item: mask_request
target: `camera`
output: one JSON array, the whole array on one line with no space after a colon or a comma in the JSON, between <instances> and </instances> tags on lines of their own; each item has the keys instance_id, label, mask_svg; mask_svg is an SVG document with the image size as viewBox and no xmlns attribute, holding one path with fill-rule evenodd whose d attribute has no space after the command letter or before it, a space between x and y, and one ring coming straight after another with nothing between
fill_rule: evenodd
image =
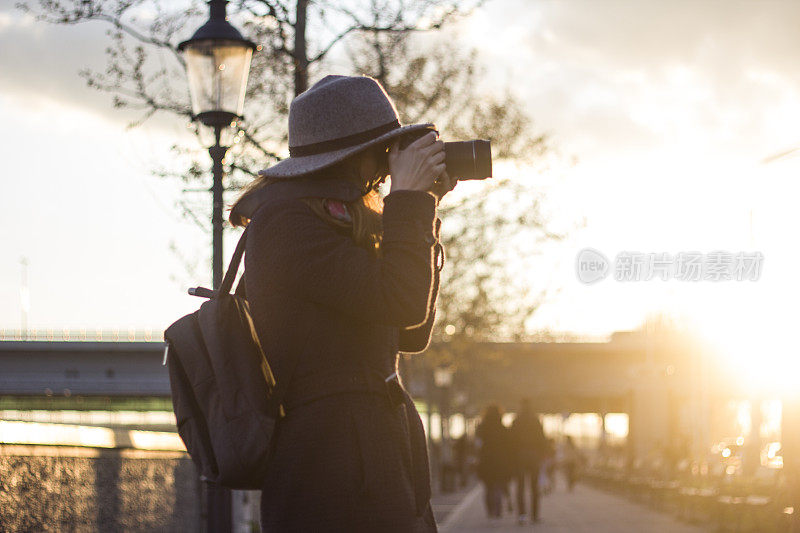
<instances>
[{"instance_id":1,"label":"camera","mask_svg":"<svg viewBox=\"0 0 800 533\"><path fill-rule=\"evenodd\" d=\"M491 144L489 140L468 140L470 141L444 142L446 171L449 176L462 180L482 180L492 176L492 165ZM428 128L405 135L400 139L400 149L404 149L414 141L436 129Z\"/></svg>"}]
</instances>

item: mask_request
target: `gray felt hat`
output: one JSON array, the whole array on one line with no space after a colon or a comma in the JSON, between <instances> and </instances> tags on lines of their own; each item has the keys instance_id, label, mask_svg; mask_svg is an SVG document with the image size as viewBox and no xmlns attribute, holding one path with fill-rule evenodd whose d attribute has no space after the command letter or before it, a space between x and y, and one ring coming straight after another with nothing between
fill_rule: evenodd
<instances>
[{"instance_id":1,"label":"gray felt hat","mask_svg":"<svg viewBox=\"0 0 800 533\"><path fill-rule=\"evenodd\" d=\"M351 76L329 75L295 98L291 103L289 115L289 147L290 157L260 172L263 176L277 178L292 178L323 169L373 145L384 143L409 132L432 128L434 124L418 124L401 126L396 109L381 85L375 79L364 76Z\"/></svg>"}]
</instances>

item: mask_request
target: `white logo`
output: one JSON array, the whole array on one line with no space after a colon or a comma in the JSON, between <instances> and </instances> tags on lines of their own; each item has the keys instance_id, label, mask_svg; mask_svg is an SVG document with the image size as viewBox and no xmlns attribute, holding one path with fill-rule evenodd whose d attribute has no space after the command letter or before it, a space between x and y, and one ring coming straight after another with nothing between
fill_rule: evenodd
<instances>
[{"instance_id":1,"label":"white logo","mask_svg":"<svg viewBox=\"0 0 800 533\"><path fill-rule=\"evenodd\" d=\"M591 248L585 248L578 253L576 261L576 273L578 278L582 283L591 284L599 281L607 277L609 270L609 260L600 252Z\"/></svg>"},{"instance_id":2,"label":"white logo","mask_svg":"<svg viewBox=\"0 0 800 533\"><path fill-rule=\"evenodd\" d=\"M730 252L718 250L707 253L695 251L680 252L676 254L664 253L650 253L623 251L617 254L613 262L613 273L615 281L648 281L653 279L687 281L757 281L760 277L765 256L760 252ZM584 248L578 254L576 260L576 274L581 283L592 284L607 277L612 265L605 255L593 248Z\"/></svg>"}]
</instances>

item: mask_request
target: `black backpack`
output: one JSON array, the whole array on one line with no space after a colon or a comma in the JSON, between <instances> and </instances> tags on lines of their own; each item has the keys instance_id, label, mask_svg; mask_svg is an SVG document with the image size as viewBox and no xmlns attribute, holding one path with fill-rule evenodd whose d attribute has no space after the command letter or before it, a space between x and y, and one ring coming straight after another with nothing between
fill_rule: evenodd
<instances>
[{"instance_id":1,"label":"black backpack","mask_svg":"<svg viewBox=\"0 0 800 533\"><path fill-rule=\"evenodd\" d=\"M230 292L244 252L248 234L249 225L240 238L220 287L214 291L200 287L189 290L189 294L209 298L198 310L181 318L165 330L165 363L168 367L174 409L178 432L203 480L233 489L248 490L260 489L268 466L272 438L277 420L282 414L282 403L291 375L276 381L257 335L246 298L242 290L244 274L234 294ZM262 188L240 203L232 215L251 219L256 212L281 199L317 196L351 201L361 193L350 184L331 180L322 182L314 181L281 182Z\"/></svg>"}]
</instances>

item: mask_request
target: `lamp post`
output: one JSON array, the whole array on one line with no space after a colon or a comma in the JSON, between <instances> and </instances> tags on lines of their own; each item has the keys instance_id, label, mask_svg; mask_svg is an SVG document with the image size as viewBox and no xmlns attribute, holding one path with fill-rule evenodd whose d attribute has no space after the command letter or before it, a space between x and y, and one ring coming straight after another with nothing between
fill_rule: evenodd
<instances>
[{"instance_id":1,"label":"lamp post","mask_svg":"<svg viewBox=\"0 0 800 533\"><path fill-rule=\"evenodd\" d=\"M213 249L212 272L213 289L220 288L223 275L223 161L228 147L220 145L223 130L242 117L243 107L252 54L257 45L242 37L240 32L226 20L226 0L209 0L210 15L208 21L196 31L190 39L181 43L178 47L185 59L193 110L193 119L213 129L215 142L209 149L213 164L213 176L212 245ZM231 490L209 483L206 494L206 531L228 533L233 530Z\"/></svg>"},{"instance_id":2,"label":"lamp post","mask_svg":"<svg viewBox=\"0 0 800 533\"><path fill-rule=\"evenodd\" d=\"M208 149L213 162L213 210L212 215L213 237L212 283L214 290L220 286L223 274L222 239L223 179L223 160L228 148L220 144L222 130L241 118L252 54L256 47L254 43L244 38L239 31L226 20L226 0L210 0L208 4L210 9L210 19L195 32L191 39L181 43L178 47L186 61L194 119L213 129L215 144Z\"/></svg>"}]
</instances>

